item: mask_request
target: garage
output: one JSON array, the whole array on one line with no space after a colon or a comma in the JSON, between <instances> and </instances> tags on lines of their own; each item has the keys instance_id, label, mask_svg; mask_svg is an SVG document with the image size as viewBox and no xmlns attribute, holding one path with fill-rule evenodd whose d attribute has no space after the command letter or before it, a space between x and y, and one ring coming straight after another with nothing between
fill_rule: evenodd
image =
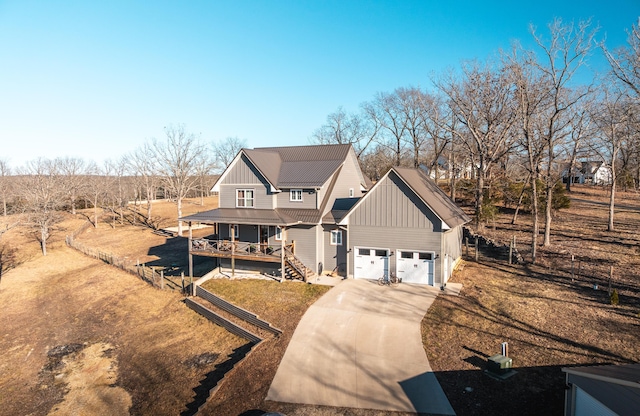
<instances>
[{"instance_id":1,"label":"garage","mask_svg":"<svg viewBox=\"0 0 640 416\"><path fill-rule=\"evenodd\" d=\"M406 250L397 250L396 257L396 268L398 277L402 279L402 282L411 283L427 284L433 286L434 284L434 252L429 252Z\"/></svg>"},{"instance_id":2,"label":"garage","mask_svg":"<svg viewBox=\"0 0 640 416\"><path fill-rule=\"evenodd\" d=\"M354 265L354 278L374 279L378 279L383 276L387 277L389 270L389 250L387 249L360 247L354 247L355 252Z\"/></svg>"}]
</instances>

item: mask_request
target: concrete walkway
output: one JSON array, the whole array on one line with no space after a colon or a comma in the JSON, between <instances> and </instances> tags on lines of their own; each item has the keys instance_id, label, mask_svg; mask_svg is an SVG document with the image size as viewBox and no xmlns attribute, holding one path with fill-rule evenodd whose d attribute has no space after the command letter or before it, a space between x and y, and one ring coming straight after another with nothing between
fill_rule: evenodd
<instances>
[{"instance_id":1,"label":"concrete walkway","mask_svg":"<svg viewBox=\"0 0 640 416\"><path fill-rule=\"evenodd\" d=\"M297 327L269 390L267 399L275 401L343 407L451 415L455 413L431 369L422 345L420 322L438 293L438 289L422 285L401 284L396 287L380 286L374 281L349 279L334 287L308 309Z\"/></svg>"}]
</instances>

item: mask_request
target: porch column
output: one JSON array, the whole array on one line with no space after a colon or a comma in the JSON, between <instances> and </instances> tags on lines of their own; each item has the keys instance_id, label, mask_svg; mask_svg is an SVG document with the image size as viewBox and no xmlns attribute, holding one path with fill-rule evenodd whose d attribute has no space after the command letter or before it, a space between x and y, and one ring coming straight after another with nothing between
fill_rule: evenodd
<instances>
[{"instance_id":1,"label":"porch column","mask_svg":"<svg viewBox=\"0 0 640 416\"><path fill-rule=\"evenodd\" d=\"M281 238L282 236L281 243L281 278L280 282L283 282L285 278L285 253L286 239L285 235L286 229L285 227L281 227L281 233L282 231Z\"/></svg>"},{"instance_id":2,"label":"porch column","mask_svg":"<svg viewBox=\"0 0 640 416\"><path fill-rule=\"evenodd\" d=\"M231 224L231 259L232 277L235 277L235 224Z\"/></svg>"}]
</instances>

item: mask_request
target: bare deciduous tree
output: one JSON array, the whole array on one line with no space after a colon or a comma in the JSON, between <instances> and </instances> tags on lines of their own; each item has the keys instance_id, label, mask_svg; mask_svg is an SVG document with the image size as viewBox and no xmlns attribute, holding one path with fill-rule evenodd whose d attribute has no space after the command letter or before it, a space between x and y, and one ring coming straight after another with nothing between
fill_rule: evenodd
<instances>
[{"instance_id":1,"label":"bare deciduous tree","mask_svg":"<svg viewBox=\"0 0 640 416\"><path fill-rule=\"evenodd\" d=\"M360 114L349 114L340 106L337 111L328 115L326 123L312 133L311 142L317 144L352 144L359 160L371 144L379 130L379 126L375 120L369 119Z\"/></svg>"},{"instance_id":2,"label":"bare deciduous tree","mask_svg":"<svg viewBox=\"0 0 640 416\"><path fill-rule=\"evenodd\" d=\"M383 146L394 152L394 165L400 167L404 150L403 142L406 131L406 121L403 112L401 99L397 93L378 93L372 102L363 104L363 108L371 122L380 126L380 132L377 136L376 140L379 146Z\"/></svg>"},{"instance_id":3,"label":"bare deciduous tree","mask_svg":"<svg viewBox=\"0 0 640 416\"><path fill-rule=\"evenodd\" d=\"M8 212L7 205L9 194L12 188L11 175L11 169L6 159L0 159L0 193L2 198L3 214L6 218Z\"/></svg>"},{"instance_id":4,"label":"bare deciduous tree","mask_svg":"<svg viewBox=\"0 0 640 416\"><path fill-rule=\"evenodd\" d=\"M636 97L640 97L640 17L637 24L632 26L631 31L629 31L627 40L628 46L618 48L613 51L609 51L604 43L600 44L611 67L612 74L628 88L634 91Z\"/></svg>"},{"instance_id":5,"label":"bare deciduous tree","mask_svg":"<svg viewBox=\"0 0 640 416\"><path fill-rule=\"evenodd\" d=\"M152 202L155 198L155 193L157 186L158 179L155 171L153 150L149 144L145 143L126 158L129 164L129 170L136 176L137 188L142 188L141 193L144 192L144 196L135 199L146 199L146 216L147 222L151 221L152 209Z\"/></svg>"},{"instance_id":6,"label":"bare deciduous tree","mask_svg":"<svg viewBox=\"0 0 640 416\"><path fill-rule=\"evenodd\" d=\"M614 231L614 216L616 185L616 163L621 149L631 136L637 136L637 132L634 125L632 105L627 95L622 92L606 88L604 91L604 96L601 102L595 107L595 111L592 116L601 133L595 143L603 159L607 161L611 172L611 181L608 222L608 231Z\"/></svg>"},{"instance_id":7,"label":"bare deciduous tree","mask_svg":"<svg viewBox=\"0 0 640 416\"><path fill-rule=\"evenodd\" d=\"M235 137L228 137L218 142L213 142L212 145L215 161L219 164L222 169L226 168L233 160L242 148L246 147L246 140Z\"/></svg>"},{"instance_id":8,"label":"bare deciduous tree","mask_svg":"<svg viewBox=\"0 0 640 416\"><path fill-rule=\"evenodd\" d=\"M451 75L436 81L436 85L446 96L457 119L465 129L456 130L456 134L467 149L476 171L475 210L477 227L481 225L486 180L490 177L491 168L511 150L514 140L513 127L516 120L514 105L512 83L503 68L488 64L483 68L478 63L463 64L461 80Z\"/></svg>"},{"instance_id":9,"label":"bare deciduous tree","mask_svg":"<svg viewBox=\"0 0 640 416\"><path fill-rule=\"evenodd\" d=\"M66 196L59 168L54 161L47 159L38 159L28 163L17 171L20 176L20 193L24 211L27 215L28 223L38 230L36 237L40 243L43 255L47 256L47 243L54 225L61 220L60 210L64 204Z\"/></svg>"},{"instance_id":10,"label":"bare deciduous tree","mask_svg":"<svg viewBox=\"0 0 640 416\"><path fill-rule=\"evenodd\" d=\"M166 140L162 141L155 139L151 142L157 171L167 190L169 190L172 197L176 199L178 219L182 217L182 200L187 197L188 193L194 189L197 182L197 167L199 158L206 152L206 148L200 143L195 135L187 132L184 125L171 125L165 128ZM178 221L178 235L183 236L182 221Z\"/></svg>"},{"instance_id":11,"label":"bare deciduous tree","mask_svg":"<svg viewBox=\"0 0 640 416\"><path fill-rule=\"evenodd\" d=\"M545 210L545 228L543 246L550 245L552 214L553 189L559 177L553 171L557 155L557 148L568 135L571 122L568 112L573 107L579 105L581 101L591 93L591 87L570 89L569 84L579 69L583 67L594 46L593 41L596 31L590 28L590 21L580 22L576 25L572 24L564 24L561 19L556 19L548 26L550 34L549 41L536 33L535 28L531 28L532 35L543 55L542 61L532 61L543 75L545 83L548 87L549 103L544 114L544 121L542 133L546 141L547 161L545 180L546 203Z\"/></svg>"}]
</instances>

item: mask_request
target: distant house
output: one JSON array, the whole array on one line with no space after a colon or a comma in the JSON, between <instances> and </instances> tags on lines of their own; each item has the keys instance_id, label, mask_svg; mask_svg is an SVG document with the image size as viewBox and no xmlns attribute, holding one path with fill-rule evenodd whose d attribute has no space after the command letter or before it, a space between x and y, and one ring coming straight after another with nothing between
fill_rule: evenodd
<instances>
[{"instance_id":1,"label":"distant house","mask_svg":"<svg viewBox=\"0 0 640 416\"><path fill-rule=\"evenodd\" d=\"M612 174L611 169L604 161L584 161L572 167L570 167L568 163L563 170L562 176L565 183L571 180L571 183L601 185L611 185L612 179Z\"/></svg>"},{"instance_id":2,"label":"distant house","mask_svg":"<svg viewBox=\"0 0 640 416\"><path fill-rule=\"evenodd\" d=\"M257 270L306 280L326 270L345 277L375 279L395 273L406 281L441 286L445 284L461 254L462 225L470 220L424 173L415 169L393 168L374 185L363 175L351 144L242 149L215 184L213 190L219 192L219 208L181 218L185 222L214 224L217 234L208 239L191 239L189 256L212 256L222 268Z\"/></svg>"},{"instance_id":3,"label":"distant house","mask_svg":"<svg viewBox=\"0 0 640 416\"><path fill-rule=\"evenodd\" d=\"M634 415L640 414L640 364L630 364L628 365L612 365L563 368L562 372L566 373L565 416L581 416Z\"/></svg>"}]
</instances>

